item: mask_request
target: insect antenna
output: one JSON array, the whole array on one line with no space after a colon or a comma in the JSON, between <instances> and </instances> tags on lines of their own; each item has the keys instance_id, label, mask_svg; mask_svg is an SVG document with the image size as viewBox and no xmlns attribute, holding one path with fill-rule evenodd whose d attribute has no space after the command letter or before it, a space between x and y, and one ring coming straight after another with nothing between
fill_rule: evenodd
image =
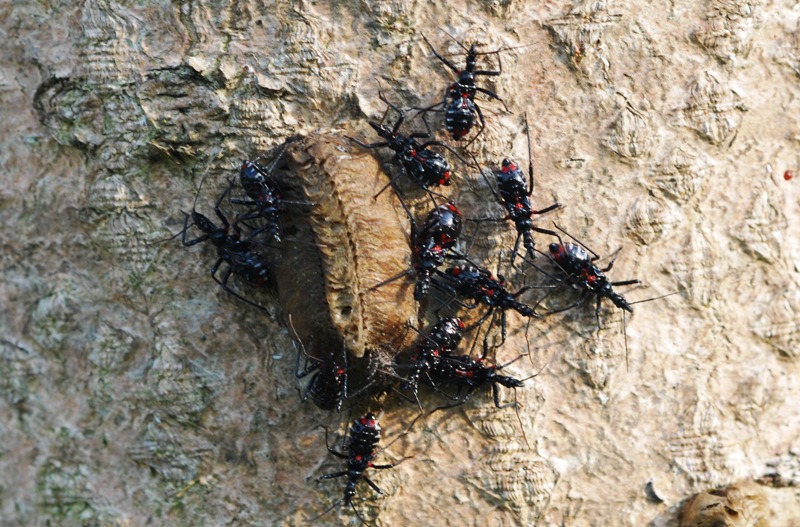
<instances>
[{"instance_id":1,"label":"insect antenna","mask_svg":"<svg viewBox=\"0 0 800 527\"><path fill-rule=\"evenodd\" d=\"M532 196L534 189L533 165L532 162L532 148L530 132L530 128L526 111L524 115L524 119L527 139L527 144L529 159L529 177L528 196Z\"/></svg>"},{"instance_id":2,"label":"insect antenna","mask_svg":"<svg viewBox=\"0 0 800 527\"><path fill-rule=\"evenodd\" d=\"M356 508L354 503L351 500L350 505L353 511L358 518L362 523L362 524L366 526L368 524L360 514Z\"/></svg>"},{"instance_id":3,"label":"insect antenna","mask_svg":"<svg viewBox=\"0 0 800 527\"><path fill-rule=\"evenodd\" d=\"M548 273L531 260L524 256L520 256L524 263L528 264L547 278L560 283L562 280ZM550 256L536 248L536 252L543 255L550 260L553 265L558 267L562 270L561 266L554 261ZM556 285L549 286L536 286L536 288L544 288L559 287Z\"/></svg>"},{"instance_id":4,"label":"insect antenna","mask_svg":"<svg viewBox=\"0 0 800 527\"><path fill-rule=\"evenodd\" d=\"M491 183L490 180L484 171L474 153L470 152L470 156L471 156L476 167L479 171L493 195L498 202L502 203L502 199L498 192ZM501 218L493 221L504 221L506 218Z\"/></svg>"},{"instance_id":5,"label":"insect antenna","mask_svg":"<svg viewBox=\"0 0 800 527\"><path fill-rule=\"evenodd\" d=\"M626 327L626 314L624 309L622 313L623 319L623 334L625 346L625 354L626 372L630 371L629 370L629 364L628 343ZM664 298L678 294L688 290L688 288L661 295L633 302L629 302L628 305L633 305L635 304L647 302Z\"/></svg>"},{"instance_id":6,"label":"insect antenna","mask_svg":"<svg viewBox=\"0 0 800 527\"><path fill-rule=\"evenodd\" d=\"M632 302L629 302L629 305L633 305L643 303L660 299L678 294L687 291L691 288L685 288L680 290L658 296Z\"/></svg>"},{"instance_id":7,"label":"insect antenna","mask_svg":"<svg viewBox=\"0 0 800 527\"><path fill-rule=\"evenodd\" d=\"M520 405L518 401L516 387L514 390L514 406L515 412L518 422L520 426L520 430L523 436L524 441L529 450L531 446L529 442L525 428L521 419L520 410Z\"/></svg>"},{"instance_id":8,"label":"insect antenna","mask_svg":"<svg viewBox=\"0 0 800 527\"><path fill-rule=\"evenodd\" d=\"M186 226L176 233L166 238L156 240L149 242L144 243L145 246L149 246L156 245L172 240L180 236L185 233L188 228L194 224L187 224ZM183 211L180 212L185 215L184 216L188 218L190 215Z\"/></svg>"},{"instance_id":9,"label":"insect antenna","mask_svg":"<svg viewBox=\"0 0 800 527\"><path fill-rule=\"evenodd\" d=\"M335 501L327 508L321 513L305 521L305 523L311 524L315 522L320 518L326 515L342 502L342 498L340 498Z\"/></svg>"},{"instance_id":10,"label":"insect antenna","mask_svg":"<svg viewBox=\"0 0 800 527\"><path fill-rule=\"evenodd\" d=\"M534 45L532 42L527 44L522 44L514 46L508 46L496 49L496 50L481 52L475 52L475 55L479 56L484 55L498 54L504 51L510 51L519 49L523 49Z\"/></svg>"},{"instance_id":11,"label":"insect antenna","mask_svg":"<svg viewBox=\"0 0 800 527\"><path fill-rule=\"evenodd\" d=\"M184 228L175 234L163 239L156 240L152 242L145 243L146 246L154 245L166 242L174 239L186 233L189 227L195 224L193 223L189 223L187 218L191 217L191 214L181 211L185 218ZM205 181L208 176L208 169L203 176L197 189L193 202L192 211L196 211L196 205L199 198L200 192Z\"/></svg>"},{"instance_id":12,"label":"insect antenna","mask_svg":"<svg viewBox=\"0 0 800 527\"><path fill-rule=\"evenodd\" d=\"M474 54L478 56L483 55L497 54L503 51L509 51L518 49L522 49L534 45L531 43L529 44L524 44L517 46L513 46L501 48L492 51L482 52L474 52ZM471 51L459 41L455 37L440 26L437 28L444 33L466 52L468 53Z\"/></svg>"},{"instance_id":13,"label":"insect antenna","mask_svg":"<svg viewBox=\"0 0 800 527\"><path fill-rule=\"evenodd\" d=\"M297 352L295 374L298 378L304 377L309 373L319 368L322 362L314 358L315 364L309 368L308 364L311 358L308 354L304 345L294 327L291 312L288 316L288 325L291 331L292 339L297 346ZM300 359L301 353L304 358L304 365L302 371L300 369Z\"/></svg>"},{"instance_id":14,"label":"insect antenna","mask_svg":"<svg viewBox=\"0 0 800 527\"><path fill-rule=\"evenodd\" d=\"M400 439L407 435L411 430L417 421L425 414L419 413L411 422L409 425L404 431L385 446L374 452L373 457L375 457L389 448ZM408 459L410 459L414 456L407 456L396 462L390 466L395 466L400 463Z\"/></svg>"},{"instance_id":15,"label":"insect antenna","mask_svg":"<svg viewBox=\"0 0 800 527\"><path fill-rule=\"evenodd\" d=\"M624 310L622 312L623 331L623 335L625 348L625 357L626 373L629 372L629 354L627 334L626 325L626 314Z\"/></svg>"},{"instance_id":16,"label":"insect antenna","mask_svg":"<svg viewBox=\"0 0 800 527\"><path fill-rule=\"evenodd\" d=\"M287 148L291 143L299 141L302 139L302 135L296 134L285 139L284 143L280 147L278 152L271 163L267 171L269 174L275 169L283 158L285 154ZM269 151L251 160L254 163L266 157L269 153ZM243 161L246 162L247 160Z\"/></svg>"},{"instance_id":17,"label":"insect antenna","mask_svg":"<svg viewBox=\"0 0 800 527\"><path fill-rule=\"evenodd\" d=\"M599 259L599 255L594 251L582 242L568 232L555 222L553 222L555 227L588 251L596 258L593 259ZM559 239L560 243L562 241Z\"/></svg>"},{"instance_id":18,"label":"insect antenna","mask_svg":"<svg viewBox=\"0 0 800 527\"><path fill-rule=\"evenodd\" d=\"M466 52L469 53L469 49L467 48L451 34L445 30L445 29L438 25L438 29L442 31L444 33L460 47Z\"/></svg>"},{"instance_id":19,"label":"insect antenna","mask_svg":"<svg viewBox=\"0 0 800 527\"><path fill-rule=\"evenodd\" d=\"M516 387L514 390L514 396L515 400L514 404L517 417L526 445L531 449L521 418L519 410L519 405L517 397ZM540 375L552 362L559 353L557 352L552 355L542 367L535 373L527 377L519 380L520 382L524 382ZM530 355L530 348L526 355ZM526 333L526 342L527 340L527 331ZM505 365L511 364L509 363Z\"/></svg>"},{"instance_id":20,"label":"insect antenna","mask_svg":"<svg viewBox=\"0 0 800 527\"><path fill-rule=\"evenodd\" d=\"M527 354L532 365L533 364L531 356L530 346L529 331L532 318L530 317L529 317L526 324L525 337L527 353Z\"/></svg>"}]
</instances>

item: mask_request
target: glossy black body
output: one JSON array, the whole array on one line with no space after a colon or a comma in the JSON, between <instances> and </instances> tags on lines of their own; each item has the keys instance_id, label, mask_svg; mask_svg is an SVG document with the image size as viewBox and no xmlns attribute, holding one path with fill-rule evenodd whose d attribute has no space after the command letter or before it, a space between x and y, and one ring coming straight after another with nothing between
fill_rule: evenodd
<instances>
[{"instance_id":1,"label":"glossy black body","mask_svg":"<svg viewBox=\"0 0 800 527\"><path fill-rule=\"evenodd\" d=\"M639 283L639 280L629 280L618 282L611 282L604 274L613 267L613 260L606 269L601 269L593 263L599 257L590 255L584 247L568 242L563 243L552 243L549 248L550 257L557 266L567 274L567 280L586 295L594 295L597 300L597 312L599 317L600 302L604 298L609 299L616 307L632 313L633 309L624 297L613 290L614 285L630 285Z\"/></svg>"},{"instance_id":2,"label":"glossy black body","mask_svg":"<svg viewBox=\"0 0 800 527\"><path fill-rule=\"evenodd\" d=\"M439 206L429 214L422 228L418 230L414 227L412 234L412 265L417 277L414 293L415 299L419 301L429 293L431 278L438 268L443 264L448 253L456 244L462 231L463 221L461 213L452 201Z\"/></svg>"},{"instance_id":3,"label":"glossy black body","mask_svg":"<svg viewBox=\"0 0 800 527\"><path fill-rule=\"evenodd\" d=\"M230 190L230 185L216 202L214 212L223 224L219 228L213 221L193 208L191 214L186 214L182 236L182 242L184 246L192 246L209 240L216 248L218 257L211 271L212 278L222 286L224 290L250 304L263 309L261 306L243 298L228 287L228 281L231 275L235 275L252 286L259 287L268 283L270 275L267 265L262 256L248 239L242 239L240 230L236 225L232 225L221 210L220 203ZM192 240L187 240L187 233L192 224L204 234ZM216 275L223 263L228 264L221 279Z\"/></svg>"},{"instance_id":4,"label":"glossy black body","mask_svg":"<svg viewBox=\"0 0 800 527\"><path fill-rule=\"evenodd\" d=\"M393 110L397 113L398 117L393 126L389 128L378 122L370 121L369 124L384 141L367 144L355 139L350 139L360 146L371 149L382 147L389 148L395 152L393 160L415 183L424 189L450 185L452 172L449 164L445 158L439 153L428 148L432 146L440 146L452 151L448 146L438 141L428 141L420 144L417 139L430 137L429 133L416 132L409 135L401 134L399 130L405 118L404 112L392 104L381 94L380 98Z\"/></svg>"}]
</instances>

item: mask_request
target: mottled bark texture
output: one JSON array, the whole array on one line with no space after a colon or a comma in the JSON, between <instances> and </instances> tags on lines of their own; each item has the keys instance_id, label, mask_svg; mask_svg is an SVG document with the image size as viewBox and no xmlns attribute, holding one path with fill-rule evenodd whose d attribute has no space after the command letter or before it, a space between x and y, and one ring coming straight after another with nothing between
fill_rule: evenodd
<instances>
[{"instance_id":1,"label":"mottled bark texture","mask_svg":"<svg viewBox=\"0 0 800 527\"><path fill-rule=\"evenodd\" d=\"M325 413L299 401L294 373L295 350L276 294L235 288L268 309L264 313L224 293L209 277L216 253L204 244L184 249L178 240L159 242L180 230L194 200L205 215L244 159L264 153L291 135L331 131L373 141L366 119L381 119L380 90L402 107L427 106L441 99L452 75L421 40L424 33L447 58L461 65L464 52L443 30L483 51L511 48L479 59L485 70L502 61L503 74L478 82L501 96L511 111L478 94L488 127L472 148L487 168L508 156L526 165L525 112L532 125L537 209L559 200L566 208L539 220L545 228L554 220L606 258L623 247L610 276L617 280L640 278L647 287L624 291L631 302L680 290L678 295L636 306L631 318L607 306L598 331L590 305L532 323L527 333L533 354L508 367L509 374L524 378L549 361L547 369L518 392L519 422L513 408L499 410L481 393L460 407L424 419L380 457L383 462L414 455L398 467L373 474L385 497L360 484L355 506L378 525L678 525L685 505L684 525L695 503L709 503L728 524L800 525L800 404L800 181L783 177L800 162L800 52L797 5L789 0L634 1L318 2L125 2L86 0L79 2L5 2L0 8L0 200L2 278L0 296L0 525L21 525L301 525L342 495L343 480L315 481L344 465L324 450L324 424L337 439L348 416ZM470 218L502 215L478 171L459 163L450 194ZM507 223L483 223L474 238L471 257L494 270L501 247L507 256L516 234ZM416 409L389 396L383 407L384 444L400 434ZM526 351L525 319L511 313L509 341L496 354L500 364ZM351 509L337 510L314 522L319 525L359 524ZM422 193L402 183L417 214L431 207ZM514 287L542 277L500 267ZM576 299L573 292L558 290L543 303L555 308ZM365 172L363 184L376 193L389 176ZM395 174L387 153L375 153L387 172ZM426 407L446 403L426 392ZM407 130L424 128L419 118L410 120ZM533 291L524 298L533 303L546 291Z\"/></svg>"}]
</instances>

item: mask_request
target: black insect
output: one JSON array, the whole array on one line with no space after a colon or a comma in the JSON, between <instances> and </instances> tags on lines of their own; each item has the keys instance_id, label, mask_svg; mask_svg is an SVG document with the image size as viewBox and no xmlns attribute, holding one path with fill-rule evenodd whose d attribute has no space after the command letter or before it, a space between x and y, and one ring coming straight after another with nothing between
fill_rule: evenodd
<instances>
[{"instance_id":1,"label":"black insect","mask_svg":"<svg viewBox=\"0 0 800 527\"><path fill-rule=\"evenodd\" d=\"M450 355L442 357L431 370L430 377L435 384L434 388L456 402L435 409L435 411L460 405L468 401L473 392L487 386L491 386L494 404L499 409L514 405L521 431L526 443L528 442L516 399L516 389L524 386L524 382L538 376L548 365L552 358L537 372L525 378L521 379L498 373L502 370L528 354L520 355L514 359L502 365L492 364L486 364L485 360L489 350L488 344L484 340L483 353L477 360L465 355L456 356ZM501 404L499 386L513 389L515 393L514 401ZM450 386L456 388L456 392L452 394L447 394L435 385L445 387Z\"/></svg>"},{"instance_id":2,"label":"black insect","mask_svg":"<svg viewBox=\"0 0 800 527\"><path fill-rule=\"evenodd\" d=\"M308 202L284 200L273 177L274 172L283 158L287 147L294 138L286 141L268 167L263 166L258 163L258 159L245 161L242 165L240 171L240 183L248 199L240 198L230 198L231 203L252 207L248 212L237 217L237 223L245 223L254 220L263 220L263 224L257 228L249 236L253 238L266 231L270 238L277 242L281 242L281 232L279 216L286 206L305 206L312 205Z\"/></svg>"},{"instance_id":3,"label":"black insect","mask_svg":"<svg viewBox=\"0 0 800 527\"><path fill-rule=\"evenodd\" d=\"M420 332L421 338L415 349L408 365L404 365L409 371L405 380L401 385L401 390L411 390L413 395L413 401L420 405L418 392L420 378L424 375L427 381L436 389L436 383L430 374L437 376L440 369L440 363L443 358L451 356L461 341L465 327L461 319L457 318L445 318L432 327L428 335Z\"/></svg>"},{"instance_id":4,"label":"black insect","mask_svg":"<svg viewBox=\"0 0 800 527\"><path fill-rule=\"evenodd\" d=\"M425 297L429 291L431 278L437 269L442 265L450 250L455 246L461 233L463 222L461 213L452 201L436 207L428 216L421 229L417 230L416 225L412 217L412 265L417 277L414 296L418 301Z\"/></svg>"},{"instance_id":5,"label":"black insect","mask_svg":"<svg viewBox=\"0 0 800 527\"><path fill-rule=\"evenodd\" d=\"M411 237L412 263L410 268L375 285L370 289L376 289L386 284L415 273L417 278L413 296L418 301L422 300L429 292L432 276L444 262L445 258L463 258L463 256L453 252L452 249L456 244L461 233L463 223L462 214L452 201L435 207L429 214L423 226L419 228L408 208L404 207L410 219L412 228Z\"/></svg>"},{"instance_id":6,"label":"black insect","mask_svg":"<svg viewBox=\"0 0 800 527\"><path fill-rule=\"evenodd\" d=\"M680 293L678 291L634 302L630 302L622 295L614 291L613 287L640 284L639 279L634 279L611 282L605 274L613 268L616 257L612 258L608 265L601 269L593 263L600 258L598 254L557 225L555 226L577 243L564 242L559 238L559 243L552 243L549 247L549 257L557 269L566 275L564 279L556 279L566 285L571 285L581 292L581 297L574 303L565 307L547 311L547 315L566 311L581 305L590 297L594 297L596 301L595 315L598 327L601 327L600 318L601 303L604 298L610 300L615 306L623 311L623 333L625 340L625 355L627 368L628 356L627 337L624 312L633 313L633 305L671 296ZM538 301L537 306L545 300L546 296Z\"/></svg>"},{"instance_id":7,"label":"black insect","mask_svg":"<svg viewBox=\"0 0 800 527\"><path fill-rule=\"evenodd\" d=\"M331 447L328 441L328 432L326 427L326 445L328 452L339 458L347 460L347 470L321 476L319 480L323 480L347 477L347 482L342 499L336 501L319 515L308 521L313 522L333 509L341 502L351 507L359 519L366 525L366 521L360 516L353 503L356 492L356 484L363 479L378 495L384 492L364 473L369 469L383 470L396 466L407 458L404 458L394 463L377 465L372 462L381 452L390 446L401 437L407 434L416 419L411 424L407 430L383 449L377 450L377 446L380 440L381 428L376 417L371 412L364 416L355 420L351 427L347 446L343 443L342 448L346 453L337 450Z\"/></svg>"},{"instance_id":8,"label":"black insect","mask_svg":"<svg viewBox=\"0 0 800 527\"><path fill-rule=\"evenodd\" d=\"M529 162L527 179L519 165L508 159L504 159L499 170L494 171L494 176L497 187L496 191L482 169L481 173L498 202L505 207L507 214L504 218L492 218L478 219L472 221L500 221L511 220L514 224L518 233L511 258L512 266L518 251L521 238L529 258L535 258L535 246L532 231L555 236L559 236L553 231L539 227L533 224L533 216L546 213L561 207L558 202L539 210L533 210L530 199L533 193L534 185L530 133L526 114L525 121L528 143ZM476 159L475 163L480 167Z\"/></svg>"},{"instance_id":9,"label":"black insect","mask_svg":"<svg viewBox=\"0 0 800 527\"><path fill-rule=\"evenodd\" d=\"M333 410L340 411L344 400L348 397L347 390L347 375L346 354L343 350L341 364L333 351L326 360L310 360L307 356L305 366L300 370L299 352L296 367L296 378L302 378L309 374L314 373L301 395L302 402L310 398L321 410Z\"/></svg>"},{"instance_id":10,"label":"black insect","mask_svg":"<svg viewBox=\"0 0 800 527\"><path fill-rule=\"evenodd\" d=\"M525 286L513 293L508 291L505 287L505 278L500 274L496 279L490 271L472 264L450 267L444 271L436 272L446 280L441 281L437 280L431 282L438 287L460 297L473 300L475 304L461 304L465 307L474 309L479 303L490 307L475 325L479 326L499 309L501 313L501 341L505 343L506 335L506 310L512 309L524 316L531 318L541 318L532 307L517 300L519 296L537 286Z\"/></svg>"},{"instance_id":11,"label":"black insect","mask_svg":"<svg viewBox=\"0 0 800 527\"><path fill-rule=\"evenodd\" d=\"M427 190L431 187L447 186L451 184L452 171L446 159L439 153L428 148L432 146L441 146L458 156L450 147L439 141L428 141L420 144L415 139L429 138L431 134L424 132L414 132L407 136L398 132L404 120L404 112L387 100L381 93L379 98L398 114L398 118L391 129L379 123L370 120L369 124L384 141L367 144L353 138L349 138L360 146L370 149L382 147L387 147L395 152L393 159L417 185Z\"/></svg>"},{"instance_id":12,"label":"black insect","mask_svg":"<svg viewBox=\"0 0 800 527\"><path fill-rule=\"evenodd\" d=\"M308 355L302 342L296 332L292 323L292 318L289 314L289 325L298 346L298 351L296 361L295 376L300 379L314 373L301 394L301 399L304 403L309 397L321 410L333 410L340 411L344 400L348 397L347 386L347 351L342 347L339 354L332 350L329 356L324 361ZM301 353L304 357L304 363L301 369Z\"/></svg>"},{"instance_id":13,"label":"black insect","mask_svg":"<svg viewBox=\"0 0 800 527\"><path fill-rule=\"evenodd\" d=\"M456 387L457 391L453 398L457 400L457 404L462 404L468 400L472 392L484 386L491 386L494 404L498 408L503 408L516 404L512 402L504 404L500 403L499 385L514 389L522 387L525 379L521 380L497 373L508 365L485 365L484 361L485 357L474 359L468 355L442 357L430 374L434 383L449 384Z\"/></svg>"},{"instance_id":14,"label":"black insect","mask_svg":"<svg viewBox=\"0 0 800 527\"><path fill-rule=\"evenodd\" d=\"M580 290L582 294L580 299L572 305L558 309L549 311L548 314L566 311L582 304L587 298L594 296L596 300L595 314L599 326L601 303L603 298L609 299L616 307L632 313L633 309L628 301L620 294L614 291L612 287L638 284L641 282L636 279L612 282L606 277L605 273L611 270L615 262L615 258L611 260L606 268L601 269L593 263L601 257L593 251L575 239L578 244L567 242L552 243L549 247L549 256L558 268L566 274L566 282Z\"/></svg>"},{"instance_id":15,"label":"black insect","mask_svg":"<svg viewBox=\"0 0 800 527\"><path fill-rule=\"evenodd\" d=\"M504 101L494 92L476 85L476 76L499 76L502 72L502 64L499 58L499 50L483 53L477 53L474 42L469 49L459 43L462 48L467 52L465 69L461 69L438 53L425 36L423 38L437 58L458 76L457 80L448 87L443 101L427 108L422 109L424 119L427 112L438 108L444 112L446 129L455 140L461 140L470 133L475 124L477 116L479 123L479 129L477 133L467 144L471 144L483 131L485 127L485 121L479 106L475 102L475 96L479 92L501 102L508 111ZM498 54L498 63L499 67L498 71L476 69L478 56L489 54Z\"/></svg>"},{"instance_id":16,"label":"black insect","mask_svg":"<svg viewBox=\"0 0 800 527\"><path fill-rule=\"evenodd\" d=\"M231 275L235 275L252 286L259 287L267 284L270 274L263 257L254 248L249 239L242 239L240 229L236 224L232 225L221 210L220 204L230 191L230 187L219 197L214 208L215 213L222 223L223 227L218 227L206 216L197 212L194 204L190 215L185 213L185 220L182 235L182 242L184 246L192 246L209 240L217 249L218 258L211 270L211 276L225 291L249 304L264 309L262 306L244 298L229 287L228 282ZM187 232L193 223L204 234L192 240L187 240ZM227 263L227 268L223 274L222 279L218 278L217 273L223 262ZM191 217L192 224L188 223Z\"/></svg>"}]
</instances>

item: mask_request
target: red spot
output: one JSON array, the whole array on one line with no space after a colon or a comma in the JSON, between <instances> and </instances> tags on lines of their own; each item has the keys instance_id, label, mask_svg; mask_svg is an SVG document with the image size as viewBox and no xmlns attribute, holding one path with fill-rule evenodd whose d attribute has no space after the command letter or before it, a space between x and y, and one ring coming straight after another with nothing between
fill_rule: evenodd
<instances>
[{"instance_id":1,"label":"red spot","mask_svg":"<svg viewBox=\"0 0 800 527\"><path fill-rule=\"evenodd\" d=\"M792 170L786 170L783 176L786 181L787 181L791 180L794 176L794 174Z\"/></svg>"},{"instance_id":2,"label":"red spot","mask_svg":"<svg viewBox=\"0 0 800 527\"><path fill-rule=\"evenodd\" d=\"M336 370L337 375L343 375L345 372L346 371L342 368L340 368Z\"/></svg>"},{"instance_id":3,"label":"red spot","mask_svg":"<svg viewBox=\"0 0 800 527\"><path fill-rule=\"evenodd\" d=\"M412 157L416 157L417 153L415 149L413 149L409 151L409 155Z\"/></svg>"},{"instance_id":4,"label":"red spot","mask_svg":"<svg viewBox=\"0 0 800 527\"><path fill-rule=\"evenodd\" d=\"M460 329L464 329L465 326L464 325L463 321L459 318L457 319L456 320L457 324Z\"/></svg>"},{"instance_id":5,"label":"red spot","mask_svg":"<svg viewBox=\"0 0 800 527\"><path fill-rule=\"evenodd\" d=\"M518 169L517 165L512 163L509 167L509 170L514 171L516 171Z\"/></svg>"},{"instance_id":6,"label":"red spot","mask_svg":"<svg viewBox=\"0 0 800 527\"><path fill-rule=\"evenodd\" d=\"M456 267L452 269L452 275L454 276L458 276L460 275L462 271L461 268L457 267Z\"/></svg>"},{"instance_id":7,"label":"red spot","mask_svg":"<svg viewBox=\"0 0 800 527\"><path fill-rule=\"evenodd\" d=\"M362 460L362 456L358 455L353 458L357 461L361 461Z\"/></svg>"},{"instance_id":8,"label":"red spot","mask_svg":"<svg viewBox=\"0 0 800 527\"><path fill-rule=\"evenodd\" d=\"M507 173L509 169L509 167L507 166L503 166L501 170L503 173Z\"/></svg>"}]
</instances>

